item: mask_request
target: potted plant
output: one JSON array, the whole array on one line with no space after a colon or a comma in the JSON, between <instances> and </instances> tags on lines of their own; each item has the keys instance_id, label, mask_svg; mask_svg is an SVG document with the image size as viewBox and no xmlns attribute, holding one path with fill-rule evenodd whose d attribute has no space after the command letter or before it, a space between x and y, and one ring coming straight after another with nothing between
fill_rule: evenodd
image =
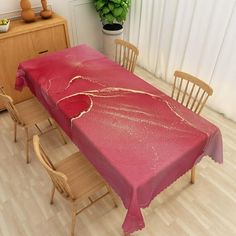
<instances>
[{"instance_id":1,"label":"potted plant","mask_svg":"<svg viewBox=\"0 0 236 236\"><path fill-rule=\"evenodd\" d=\"M130 5L131 0L94 0L94 2L96 10L99 14L101 21L103 25L103 53L109 57L109 58L114 59L115 47L114 39L118 38L122 38L123 30L123 24L126 19Z\"/></svg>"}]
</instances>

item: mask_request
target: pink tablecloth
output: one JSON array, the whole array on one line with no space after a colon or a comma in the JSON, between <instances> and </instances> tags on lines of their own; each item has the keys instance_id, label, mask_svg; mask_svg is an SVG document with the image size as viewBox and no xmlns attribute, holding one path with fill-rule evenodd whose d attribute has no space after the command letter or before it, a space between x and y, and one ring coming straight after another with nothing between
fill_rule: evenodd
<instances>
[{"instance_id":1,"label":"pink tablecloth","mask_svg":"<svg viewBox=\"0 0 236 236\"><path fill-rule=\"evenodd\" d=\"M16 84L16 89L22 89L24 85L28 86L35 95L47 109L81 151L85 155L121 198L128 211L123 224L124 232L131 232L144 228L144 221L140 209L148 206L151 200L164 189L187 171L204 155L208 155L218 162L222 163L222 141L219 129L214 125L185 108L160 91L111 61L101 54L85 45L81 45L76 47L43 56L20 64Z\"/></svg>"}]
</instances>

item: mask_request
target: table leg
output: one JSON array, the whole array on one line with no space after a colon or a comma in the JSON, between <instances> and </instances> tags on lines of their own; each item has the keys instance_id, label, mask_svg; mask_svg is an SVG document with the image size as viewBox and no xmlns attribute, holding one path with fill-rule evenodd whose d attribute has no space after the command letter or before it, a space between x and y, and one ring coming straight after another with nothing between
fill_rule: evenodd
<instances>
[{"instance_id":1,"label":"table leg","mask_svg":"<svg viewBox=\"0 0 236 236\"><path fill-rule=\"evenodd\" d=\"M191 170L191 183L194 184L195 182L195 178L196 166L194 166Z\"/></svg>"}]
</instances>

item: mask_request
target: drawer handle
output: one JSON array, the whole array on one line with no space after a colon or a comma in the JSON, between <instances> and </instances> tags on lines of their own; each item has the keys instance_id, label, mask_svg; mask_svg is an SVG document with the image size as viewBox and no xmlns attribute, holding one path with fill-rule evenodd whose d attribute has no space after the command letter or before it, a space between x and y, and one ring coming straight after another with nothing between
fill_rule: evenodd
<instances>
[{"instance_id":1,"label":"drawer handle","mask_svg":"<svg viewBox=\"0 0 236 236\"><path fill-rule=\"evenodd\" d=\"M43 54L48 52L48 50L45 50L38 53L39 54Z\"/></svg>"}]
</instances>

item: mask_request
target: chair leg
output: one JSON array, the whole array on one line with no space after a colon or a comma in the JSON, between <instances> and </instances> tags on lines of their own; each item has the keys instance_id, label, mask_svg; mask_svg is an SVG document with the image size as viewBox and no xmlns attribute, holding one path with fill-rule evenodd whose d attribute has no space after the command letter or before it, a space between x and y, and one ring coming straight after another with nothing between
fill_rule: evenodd
<instances>
[{"instance_id":1,"label":"chair leg","mask_svg":"<svg viewBox=\"0 0 236 236\"><path fill-rule=\"evenodd\" d=\"M62 140L64 144L67 144L67 142L62 132L56 123L54 121L54 124L59 133L59 135L60 135Z\"/></svg>"},{"instance_id":2,"label":"chair leg","mask_svg":"<svg viewBox=\"0 0 236 236\"><path fill-rule=\"evenodd\" d=\"M77 212L77 204L73 202L72 205L72 219L71 232L71 236L74 236L75 234L74 230L75 231L76 218Z\"/></svg>"},{"instance_id":3,"label":"chair leg","mask_svg":"<svg viewBox=\"0 0 236 236\"><path fill-rule=\"evenodd\" d=\"M43 133L39 126L36 124L34 124L36 128L37 128L41 135Z\"/></svg>"},{"instance_id":4,"label":"chair leg","mask_svg":"<svg viewBox=\"0 0 236 236\"><path fill-rule=\"evenodd\" d=\"M58 126L57 129L61 137L64 144L67 144L67 142L63 134L62 133L62 132Z\"/></svg>"},{"instance_id":5,"label":"chair leg","mask_svg":"<svg viewBox=\"0 0 236 236\"><path fill-rule=\"evenodd\" d=\"M17 140L17 124L18 123L14 122L14 142L18 141Z\"/></svg>"},{"instance_id":6,"label":"chair leg","mask_svg":"<svg viewBox=\"0 0 236 236\"><path fill-rule=\"evenodd\" d=\"M28 164L30 162L29 157L29 139L28 128L25 128L26 136L26 163Z\"/></svg>"},{"instance_id":7,"label":"chair leg","mask_svg":"<svg viewBox=\"0 0 236 236\"><path fill-rule=\"evenodd\" d=\"M55 121L53 119L52 122L49 118L48 121L50 121L52 125L54 125L57 130L58 130L59 134L60 135L62 140L64 144L67 144L67 142L62 132Z\"/></svg>"},{"instance_id":8,"label":"chair leg","mask_svg":"<svg viewBox=\"0 0 236 236\"><path fill-rule=\"evenodd\" d=\"M191 169L191 184L194 184L195 182L195 178L196 166L192 166L194 167Z\"/></svg>"},{"instance_id":9,"label":"chair leg","mask_svg":"<svg viewBox=\"0 0 236 236\"><path fill-rule=\"evenodd\" d=\"M53 126L53 124L50 119L49 117L48 119L48 123L49 121L50 126Z\"/></svg>"},{"instance_id":10,"label":"chair leg","mask_svg":"<svg viewBox=\"0 0 236 236\"><path fill-rule=\"evenodd\" d=\"M52 188L51 195L50 204L53 204L54 203L53 199L54 201L55 188L54 184Z\"/></svg>"},{"instance_id":11,"label":"chair leg","mask_svg":"<svg viewBox=\"0 0 236 236\"><path fill-rule=\"evenodd\" d=\"M113 202L115 208L119 207L118 206L118 205L115 198L113 191L109 185L106 185L106 187L110 195Z\"/></svg>"}]
</instances>

